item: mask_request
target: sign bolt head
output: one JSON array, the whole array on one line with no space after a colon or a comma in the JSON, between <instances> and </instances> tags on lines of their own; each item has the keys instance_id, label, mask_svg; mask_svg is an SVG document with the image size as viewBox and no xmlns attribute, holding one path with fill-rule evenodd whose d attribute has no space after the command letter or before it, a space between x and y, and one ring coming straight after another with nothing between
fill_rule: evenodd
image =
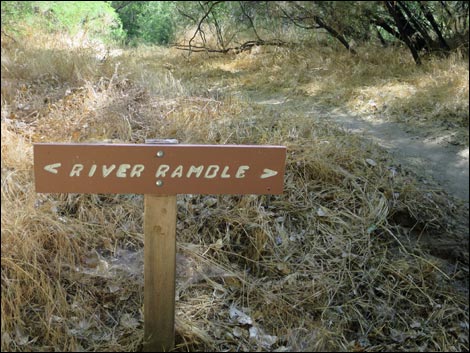
<instances>
[{"instance_id":1,"label":"sign bolt head","mask_svg":"<svg viewBox=\"0 0 470 353\"><path fill-rule=\"evenodd\" d=\"M156 183L157 186L159 187L163 186L163 181L161 180L157 180Z\"/></svg>"},{"instance_id":2,"label":"sign bolt head","mask_svg":"<svg viewBox=\"0 0 470 353\"><path fill-rule=\"evenodd\" d=\"M164 156L164 152L161 150L157 152L156 156L159 157L163 157Z\"/></svg>"}]
</instances>

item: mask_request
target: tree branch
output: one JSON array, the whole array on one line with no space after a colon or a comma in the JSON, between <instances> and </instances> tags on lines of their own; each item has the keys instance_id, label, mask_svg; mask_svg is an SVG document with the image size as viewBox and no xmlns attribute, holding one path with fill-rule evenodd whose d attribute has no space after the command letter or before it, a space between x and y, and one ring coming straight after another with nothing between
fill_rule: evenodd
<instances>
[{"instance_id":1,"label":"tree branch","mask_svg":"<svg viewBox=\"0 0 470 353\"><path fill-rule=\"evenodd\" d=\"M251 28L252 28L255 35L258 40L262 40L256 30L253 20L249 14L248 14L242 1L237 2L239 3L241 10L244 16L249 20Z\"/></svg>"},{"instance_id":2,"label":"tree branch","mask_svg":"<svg viewBox=\"0 0 470 353\"><path fill-rule=\"evenodd\" d=\"M252 40L244 43L239 46L232 47L223 49L215 48L209 48L205 46L195 46L197 45L192 46L177 44L173 45L176 49L194 52L202 52L221 53L225 54L231 52L239 53L245 51L249 50L255 46L260 46L264 45L269 46L283 46L287 47L295 45L295 43L290 43L279 40L271 40L267 41L263 40Z\"/></svg>"},{"instance_id":3,"label":"tree branch","mask_svg":"<svg viewBox=\"0 0 470 353\"><path fill-rule=\"evenodd\" d=\"M418 0L418 2L423 13L430 23L438 37L441 47L448 51L450 51L450 47L449 46L445 40L439 27L430 10L425 5L423 2Z\"/></svg>"},{"instance_id":4,"label":"tree branch","mask_svg":"<svg viewBox=\"0 0 470 353\"><path fill-rule=\"evenodd\" d=\"M389 1L384 1L386 7L392 17L393 17L399 31L401 39L403 40L410 50L412 54L414 60L417 65L421 65L422 63L417 50L416 49L408 36L404 27L403 19L401 18L402 14L398 14L397 11L395 2Z\"/></svg>"},{"instance_id":5,"label":"tree branch","mask_svg":"<svg viewBox=\"0 0 470 353\"><path fill-rule=\"evenodd\" d=\"M402 10L406 15L410 24L412 24L413 29L416 35L411 36L415 38L414 42L418 50L425 48L430 52L433 46L433 41L429 35L427 29L423 27L423 25L411 12L407 5L405 1L398 1L396 2Z\"/></svg>"},{"instance_id":6,"label":"tree branch","mask_svg":"<svg viewBox=\"0 0 470 353\"><path fill-rule=\"evenodd\" d=\"M341 33L337 32L334 28L330 26L319 16L307 9L296 3L292 4L299 13L305 13L309 16L300 17L300 16L295 17L287 12L280 6L281 10L291 21L292 19L294 24L300 27L297 23L300 20L304 21L309 18L315 22L316 26L302 27L308 29L319 28L323 28L332 36L342 43L345 48L350 51L350 53L355 55L356 51L351 47L345 37Z\"/></svg>"},{"instance_id":7,"label":"tree branch","mask_svg":"<svg viewBox=\"0 0 470 353\"><path fill-rule=\"evenodd\" d=\"M189 49L191 52L192 42L195 38L197 34L202 32L203 34L202 28L202 24L204 21L209 15L214 7L215 6L223 1L214 1L210 6L209 8L202 17L198 23L197 29L192 37L189 41L188 45ZM203 42L205 45L205 35L201 35L202 40L203 38ZM199 4L201 5L202 8L203 6L203 4Z\"/></svg>"}]
</instances>

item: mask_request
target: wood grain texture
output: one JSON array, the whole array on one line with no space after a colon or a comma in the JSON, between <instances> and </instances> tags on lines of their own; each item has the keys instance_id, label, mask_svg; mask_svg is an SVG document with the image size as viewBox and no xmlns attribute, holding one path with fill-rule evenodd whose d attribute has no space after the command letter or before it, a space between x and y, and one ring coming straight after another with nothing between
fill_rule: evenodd
<instances>
[{"instance_id":1,"label":"wood grain texture","mask_svg":"<svg viewBox=\"0 0 470 353\"><path fill-rule=\"evenodd\" d=\"M144 200L144 279L144 352L155 352L168 351L174 348L175 306L175 281L176 259L176 221L177 211L175 195L167 196L159 196L146 194Z\"/></svg>"}]
</instances>

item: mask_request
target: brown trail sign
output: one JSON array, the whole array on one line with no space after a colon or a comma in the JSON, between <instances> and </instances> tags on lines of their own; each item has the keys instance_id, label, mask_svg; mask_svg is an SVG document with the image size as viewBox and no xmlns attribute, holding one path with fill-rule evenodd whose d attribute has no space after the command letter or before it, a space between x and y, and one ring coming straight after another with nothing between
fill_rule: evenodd
<instances>
[{"instance_id":1,"label":"brown trail sign","mask_svg":"<svg viewBox=\"0 0 470 353\"><path fill-rule=\"evenodd\" d=\"M169 195L176 194L277 194L282 193L286 147L272 146L209 145L159 145L139 144L129 145L107 144L34 144L34 167L37 192L59 193L129 193Z\"/></svg>"},{"instance_id":2,"label":"brown trail sign","mask_svg":"<svg viewBox=\"0 0 470 353\"><path fill-rule=\"evenodd\" d=\"M168 139L162 144L88 144L34 144L34 167L36 191L42 193L134 193L145 194L144 207L144 351L167 351L174 348L175 268L176 250L176 194L282 194L286 154L286 148L281 146L221 145L186 145L168 144Z\"/></svg>"}]
</instances>

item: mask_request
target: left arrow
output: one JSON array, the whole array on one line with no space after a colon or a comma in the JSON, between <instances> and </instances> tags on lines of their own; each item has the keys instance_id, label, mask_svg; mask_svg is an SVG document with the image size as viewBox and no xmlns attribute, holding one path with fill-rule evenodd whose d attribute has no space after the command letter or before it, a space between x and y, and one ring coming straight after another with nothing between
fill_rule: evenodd
<instances>
[{"instance_id":1,"label":"left arrow","mask_svg":"<svg viewBox=\"0 0 470 353\"><path fill-rule=\"evenodd\" d=\"M46 165L43 169L51 173L56 174L58 173L58 170L55 169L58 168L61 166L61 163L53 163L55 164Z\"/></svg>"}]
</instances>

